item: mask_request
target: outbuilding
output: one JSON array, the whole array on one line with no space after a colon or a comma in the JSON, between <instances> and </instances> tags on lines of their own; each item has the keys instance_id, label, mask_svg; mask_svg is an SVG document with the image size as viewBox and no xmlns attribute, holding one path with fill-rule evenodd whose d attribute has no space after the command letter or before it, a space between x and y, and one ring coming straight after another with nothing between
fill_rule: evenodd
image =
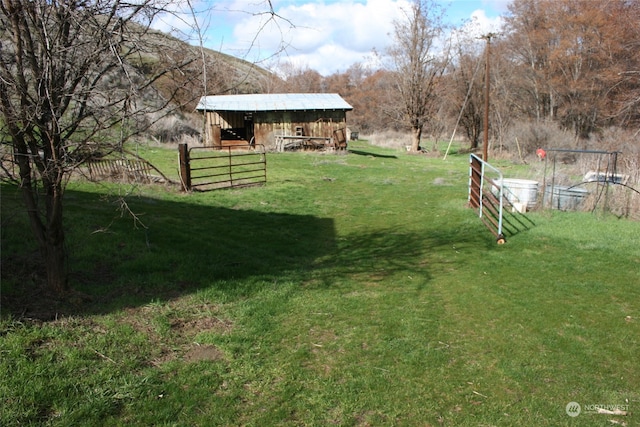
<instances>
[{"instance_id":1,"label":"outbuilding","mask_svg":"<svg viewBox=\"0 0 640 427\"><path fill-rule=\"evenodd\" d=\"M253 94L206 96L201 98L196 109L206 115L206 145L216 148L227 146L237 146L261 144L269 149L282 150L292 148L315 148L319 149L330 148L346 148L346 112L354 109L337 93L287 93L285 94Z\"/></svg>"}]
</instances>

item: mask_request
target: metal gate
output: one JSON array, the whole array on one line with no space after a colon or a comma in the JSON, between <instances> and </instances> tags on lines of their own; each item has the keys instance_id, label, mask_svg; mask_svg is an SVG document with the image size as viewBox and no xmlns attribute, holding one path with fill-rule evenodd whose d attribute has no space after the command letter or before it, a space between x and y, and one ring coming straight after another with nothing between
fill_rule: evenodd
<instances>
[{"instance_id":1,"label":"metal gate","mask_svg":"<svg viewBox=\"0 0 640 427\"><path fill-rule=\"evenodd\" d=\"M524 229L529 229L534 223L524 215L516 210L504 193L503 176L500 170L483 161L480 157L471 153L470 164L469 191L468 201L470 207L478 210L478 214L485 225L495 236L498 244L506 243L506 233L512 236Z\"/></svg>"},{"instance_id":2,"label":"metal gate","mask_svg":"<svg viewBox=\"0 0 640 427\"><path fill-rule=\"evenodd\" d=\"M200 147L188 148L187 144L179 144L180 166L180 172L183 189L187 191L208 191L217 189L258 185L266 184L266 150L262 144L222 146L215 149Z\"/></svg>"},{"instance_id":3,"label":"metal gate","mask_svg":"<svg viewBox=\"0 0 640 427\"><path fill-rule=\"evenodd\" d=\"M503 185L495 185L496 182L502 182L503 177L501 172L474 154L471 154L470 163L469 194L468 199L470 207L478 209L478 215L486 226L496 237L499 244L505 243L505 239L502 228L503 222Z\"/></svg>"}]
</instances>

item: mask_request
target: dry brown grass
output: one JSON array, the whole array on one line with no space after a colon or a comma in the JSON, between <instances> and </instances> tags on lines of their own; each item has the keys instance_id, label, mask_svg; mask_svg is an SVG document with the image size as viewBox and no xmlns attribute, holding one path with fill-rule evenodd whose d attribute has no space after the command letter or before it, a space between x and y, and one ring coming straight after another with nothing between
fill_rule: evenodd
<instances>
[{"instance_id":1,"label":"dry brown grass","mask_svg":"<svg viewBox=\"0 0 640 427\"><path fill-rule=\"evenodd\" d=\"M370 135L359 135L360 139L367 140L371 144L379 147L399 149L404 151L406 146L411 144L410 135L406 132L401 132L390 130L386 130L388 131L376 132Z\"/></svg>"}]
</instances>

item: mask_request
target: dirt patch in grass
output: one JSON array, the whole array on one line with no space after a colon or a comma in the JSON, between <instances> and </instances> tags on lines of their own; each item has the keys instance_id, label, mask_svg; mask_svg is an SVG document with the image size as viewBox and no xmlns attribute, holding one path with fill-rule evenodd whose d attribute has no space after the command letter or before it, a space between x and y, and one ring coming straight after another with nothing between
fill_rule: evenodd
<instances>
[{"instance_id":1,"label":"dirt patch in grass","mask_svg":"<svg viewBox=\"0 0 640 427\"><path fill-rule=\"evenodd\" d=\"M223 320L216 317L203 317L192 319L176 318L171 323L171 329L178 334L187 337L193 337L202 332L211 332L219 334L228 333L232 328L232 323L227 320Z\"/></svg>"},{"instance_id":2,"label":"dirt patch in grass","mask_svg":"<svg viewBox=\"0 0 640 427\"><path fill-rule=\"evenodd\" d=\"M204 334L220 335L228 333L233 329L233 323L229 320L218 317L219 307L213 304L194 304L192 298L185 297L160 305L149 305L142 307L125 309L125 315L120 321L146 336L157 350L151 357L151 364L157 366L174 360L181 359L188 362L195 362L204 360L217 361L224 359L224 354L214 345L197 343L198 334Z\"/></svg>"},{"instance_id":3,"label":"dirt patch in grass","mask_svg":"<svg viewBox=\"0 0 640 427\"><path fill-rule=\"evenodd\" d=\"M183 359L187 362L212 361L217 361L224 360L224 355L216 346L212 345L194 345L184 354Z\"/></svg>"},{"instance_id":4,"label":"dirt patch in grass","mask_svg":"<svg viewBox=\"0 0 640 427\"><path fill-rule=\"evenodd\" d=\"M214 345L210 344L205 344L191 343L190 345L186 345L178 349L174 349L167 346L162 347L159 355L150 362L153 366L159 366L172 361L180 359L188 363L193 363L201 361L225 361L225 354Z\"/></svg>"}]
</instances>

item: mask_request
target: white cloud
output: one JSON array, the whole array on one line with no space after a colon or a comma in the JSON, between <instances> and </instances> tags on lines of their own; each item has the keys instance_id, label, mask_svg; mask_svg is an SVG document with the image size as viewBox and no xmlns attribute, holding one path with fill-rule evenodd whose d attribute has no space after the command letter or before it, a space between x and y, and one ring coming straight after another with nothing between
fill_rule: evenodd
<instances>
[{"instance_id":1,"label":"white cloud","mask_svg":"<svg viewBox=\"0 0 640 427\"><path fill-rule=\"evenodd\" d=\"M496 33L500 32L504 24L504 19L500 16L493 18L487 17L486 13L483 9L479 9L472 12L471 17L471 22L466 26L472 31L472 35L479 36L489 33Z\"/></svg>"},{"instance_id":2,"label":"white cloud","mask_svg":"<svg viewBox=\"0 0 640 427\"><path fill-rule=\"evenodd\" d=\"M402 18L402 10L409 7L409 0L270 0L190 0L195 9L200 27L206 30L205 46L266 66L274 63L274 58L301 67L308 67L326 75L345 70L355 62L369 62L373 49L382 54L392 41L393 21ZM488 17L484 9L504 12L510 0L453 0L456 14L461 14L468 20L460 31L478 35L499 31L503 19ZM188 0L175 0L175 15L165 15L153 26L161 31L190 34L192 43L196 36L190 26L194 20L186 6Z\"/></svg>"},{"instance_id":3,"label":"white cloud","mask_svg":"<svg viewBox=\"0 0 640 427\"><path fill-rule=\"evenodd\" d=\"M274 3L276 16L262 14L248 15L236 23L233 33L235 42L225 46L225 51L246 52L251 42L254 51L246 59L258 59L253 55L263 56L271 52L277 52L283 49L281 60L314 69L323 74L328 74L338 71L343 71L355 62L359 62L374 50L383 51L389 44L394 20L400 18L400 8L408 6L406 0L370 0L364 2L350 1L328 3L320 2L287 5L280 8Z\"/></svg>"},{"instance_id":4,"label":"white cloud","mask_svg":"<svg viewBox=\"0 0 640 427\"><path fill-rule=\"evenodd\" d=\"M502 14L507 12L509 4L511 4L513 0L482 0L482 6L485 7L491 8L493 10Z\"/></svg>"},{"instance_id":5,"label":"white cloud","mask_svg":"<svg viewBox=\"0 0 640 427\"><path fill-rule=\"evenodd\" d=\"M475 44L478 49L484 49L485 41L481 38L489 33L500 34L505 23L503 18L500 16L492 17L487 17L486 12L482 9L475 9L471 14L469 19L459 28L454 31L454 36L460 41L465 41L469 43Z\"/></svg>"}]
</instances>

